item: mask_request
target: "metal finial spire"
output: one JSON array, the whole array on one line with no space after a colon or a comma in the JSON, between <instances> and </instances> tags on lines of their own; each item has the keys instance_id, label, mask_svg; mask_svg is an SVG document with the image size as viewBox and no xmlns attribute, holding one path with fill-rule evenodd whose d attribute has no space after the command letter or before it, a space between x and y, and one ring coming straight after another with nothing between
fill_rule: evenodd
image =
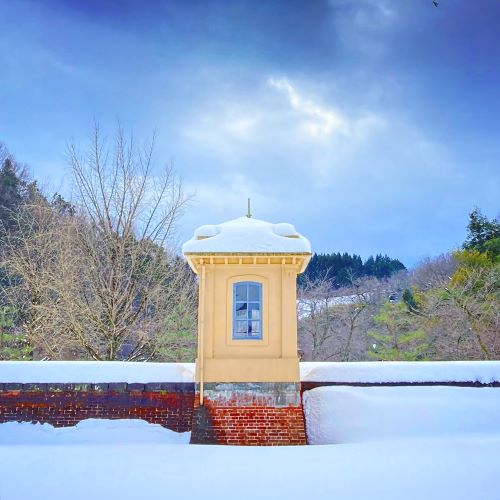
<instances>
[{"instance_id":1,"label":"metal finial spire","mask_svg":"<svg viewBox=\"0 0 500 500\"><path fill-rule=\"evenodd\" d=\"M251 201L249 197L247 200L247 212L246 217L248 218L252 218L251 209Z\"/></svg>"}]
</instances>

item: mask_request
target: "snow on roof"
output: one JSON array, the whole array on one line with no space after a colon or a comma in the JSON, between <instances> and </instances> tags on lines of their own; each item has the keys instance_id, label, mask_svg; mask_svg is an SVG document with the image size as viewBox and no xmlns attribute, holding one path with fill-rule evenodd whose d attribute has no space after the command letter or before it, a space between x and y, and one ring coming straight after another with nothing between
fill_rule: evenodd
<instances>
[{"instance_id":1,"label":"snow on roof","mask_svg":"<svg viewBox=\"0 0 500 500\"><path fill-rule=\"evenodd\" d=\"M203 253L256 253L260 254L277 253L287 253L310 254L311 250L310 242L296 231L293 225L286 223L280 223L276 224L248 217L242 217L217 225L204 225L195 230L194 237L185 243L182 248L184 254Z\"/></svg>"}]
</instances>

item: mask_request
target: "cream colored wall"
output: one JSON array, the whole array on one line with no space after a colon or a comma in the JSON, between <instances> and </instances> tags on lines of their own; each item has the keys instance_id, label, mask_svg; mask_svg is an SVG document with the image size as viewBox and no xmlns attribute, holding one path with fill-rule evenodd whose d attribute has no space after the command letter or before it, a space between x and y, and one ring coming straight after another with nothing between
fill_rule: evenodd
<instances>
[{"instance_id":1,"label":"cream colored wall","mask_svg":"<svg viewBox=\"0 0 500 500\"><path fill-rule=\"evenodd\" d=\"M289 263L284 258L282 263L262 264L189 263L196 269L201 281L205 275L205 284L200 283L199 346L198 358L196 364L196 380L207 382L299 382L299 367L297 351L296 277L303 264L302 259ZM259 340L236 340L232 339L233 311L233 284L240 281L254 281L262 284L262 316L263 338ZM201 346L203 346L203 362L201 362Z\"/></svg>"}]
</instances>

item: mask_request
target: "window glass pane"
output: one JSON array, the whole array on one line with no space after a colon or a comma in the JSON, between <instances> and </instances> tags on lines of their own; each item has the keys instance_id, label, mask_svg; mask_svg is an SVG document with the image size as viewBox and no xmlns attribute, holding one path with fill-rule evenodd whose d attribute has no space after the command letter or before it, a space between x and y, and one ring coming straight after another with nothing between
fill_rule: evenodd
<instances>
[{"instance_id":1,"label":"window glass pane","mask_svg":"<svg viewBox=\"0 0 500 500\"><path fill-rule=\"evenodd\" d=\"M259 301L260 299L260 292L259 294L260 285L256 284L250 284L248 285L249 293L248 300L251 301Z\"/></svg>"},{"instance_id":2,"label":"window glass pane","mask_svg":"<svg viewBox=\"0 0 500 500\"><path fill-rule=\"evenodd\" d=\"M248 323L248 336L254 336L255 333L253 332L252 327L252 323L250 320Z\"/></svg>"},{"instance_id":3,"label":"window glass pane","mask_svg":"<svg viewBox=\"0 0 500 500\"><path fill-rule=\"evenodd\" d=\"M245 284L238 284L236 285L235 286L235 300L238 301L247 301L247 285Z\"/></svg>"},{"instance_id":4,"label":"window glass pane","mask_svg":"<svg viewBox=\"0 0 500 500\"><path fill-rule=\"evenodd\" d=\"M236 306L236 319L247 319L247 303L237 303Z\"/></svg>"},{"instance_id":5,"label":"window glass pane","mask_svg":"<svg viewBox=\"0 0 500 500\"><path fill-rule=\"evenodd\" d=\"M233 284L233 294L234 298L233 307L233 338L238 339L262 339L262 307L261 298L262 284L255 282L241 282Z\"/></svg>"},{"instance_id":6,"label":"window glass pane","mask_svg":"<svg viewBox=\"0 0 500 500\"><path fill-rule=\"evenodd\" d=\"M260 319L260 304L258 303L250 303L249 306L249 319Z\"/></svg>"},{"instance_id":7,"label":"window glass pane","mask_svg":"<svg viewBox=\"0 0 500 500\"><path fill-rule=\"evenodd\" d=\"M241 335L245 335L247 332L247 322L245 321L237 321L236 324L236 333L241 336Z\"/></svg>"}]
</instances>

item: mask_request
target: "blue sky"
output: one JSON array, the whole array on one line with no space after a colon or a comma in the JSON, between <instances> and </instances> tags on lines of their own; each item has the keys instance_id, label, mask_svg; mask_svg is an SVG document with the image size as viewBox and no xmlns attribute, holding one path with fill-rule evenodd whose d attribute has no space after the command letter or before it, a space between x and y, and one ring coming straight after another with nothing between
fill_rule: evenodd
<instances>
[{"instance_id":1,"label":"blue sky","mask_svg":"<svg viewBox=\"0 0 500 500\"><path fill-rule=\"evenodd\" d=\"M47 1L0 0L0 137L19 161L28 163L33 176L47 189L71 196L71 180L64 156L67 141L85 142L95 117L111 136L118 118L139 137L146 138L156 131L158 166L171 161L194 199L182 221L180 240L188 238L197 225L220 222L245 214L248 195L256 217L276 222L290 221L309 238L317 252L346 251L361 254L388 253L410 266L424 256L435 255L459 245L464 240L467 215L477 204L490 218L500 213L500 2L496 0L440 0L437 9L430 0L176 1Z\"/></svg>"}]
</instances>

